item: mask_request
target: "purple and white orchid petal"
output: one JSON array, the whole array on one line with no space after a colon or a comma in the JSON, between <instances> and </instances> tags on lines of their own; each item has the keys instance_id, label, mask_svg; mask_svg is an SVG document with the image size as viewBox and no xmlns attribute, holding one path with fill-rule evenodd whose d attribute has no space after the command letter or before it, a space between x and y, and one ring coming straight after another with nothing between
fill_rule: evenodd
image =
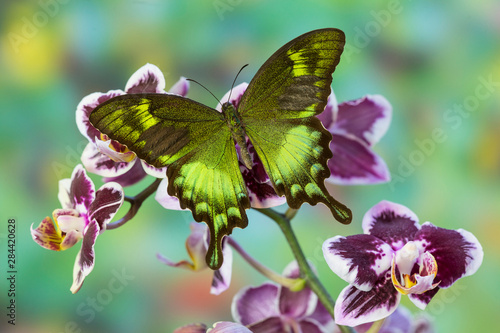
<instances>
[{"instance_id":1,"label":"purple and white orchid petal","mask_svg":"<svg viewBox=\"0 0 500 333\"><path fill-rule=\"evenodd\" d=\"M412 330L411 333L435 333L431 318L424 313L419 315L418 315L414 320L411 326ZM384 333L386 332L382 332L380 333ZM393 332L389 332L387 333L391 333ZM402 332L405 333L407 332Z\"/></svg>"},{"instance_id":2,"label":"purple and white orchid petal","mask_svg":"<svg viewBox=\"0 0 500 333\"><path fill-rule=\"evenodd\" d=\"M97 148L96 144L92 143L88 143L82 154L81 159L82 163L89 172L105 177L115 177L126 173L133 167L134 163L122 162L117 162L113 161L110 157L106 155L101 153Z\"/></svg>"},{"instance_id":3,"label":"purple and white orchid petal","mask_svg":"<svg viewBox=\"0 0 500 333\"><path fill-rule=\"evenodd\" d=\"M60 229L63 233L68 233L72 231L75 231L79 233L81 238L83 234L83 230L85 229L87 219L82 216L61 215L57 219L57 223Z\"/></svg>"},{"instance_id":4,"label":"purple and white orchid petal","mask_svg":"<svg viewBox=\"0 0 500 333\"><path fill-rule=\"evenodd\" d=\"M315 293L314 293L307 287L299 291L292 291L287 288L281 287L279 295L279 307L281 315L293 318L300 318L311 315L316 308L318 303L318 299ZM295 279L300 277L300 269L296 260L294 260L286 266L283 272L284 277ZM317 274L316 269L312 263L308 262L309 265L313 271Z\"/></svg>"},{"instance_id":5,"label":"purple and white orchid petal","mask_svg":"<svg viewBox=\"0 0 500 333\"><path fill-rule=\"evenodd\" d=\"M166 172L167 168L165 167L161 168L157 168L147 163L143 160L140 161L145 172L150 175L156 178L166 178Z\"/></svg>"},{"instance_id":6,"label":"purple and white orchid petal","mask_svg":"<svg viewBox=\"0 0 500 333\"><path fill-rule=\"evenodd\" d=\"M82 233L75 230L71 230L64 236L60 246L62 251L72 247L73 246L79 241L82 239Z\"/></svg>"},{"instance_id":7,"label":"purple and white orchid petal","mask_svg":"<svg viewBox=\"0 0 500 333\"><path fill-rule=\"evenodd\" d=\"M106 177L102 178L104 182L115 182L119 184L123 187L131 186L137 183L146 177L146 173L139 159L136 159L132 162L130 162L131 168L124 173L116 176Z\"/></svg>"},{"instance_id":8,"label":"purple and white orchid petal","mask_svg":"<svg viewBox=\"0 0 500 333\"><path fill-rule=\"evenodd\" d=\"M58 185L59 189L58 194L58 199L63 209L74 209L73 205L72 200L70 196L71 180L70 178L60 179Z\"/></svg>"},{"instance_id":9,"label":"purple and white orchid petal","mask_svg":"<svg viewBox=\"0 0 500 333\"><path fill-rule=\"evenodd\" d=\"M437 263L438 269L436 277L436 281L441 281L439 287L446 288L450 286L457 280L463 277L471 275L475 273L481 265L484 255L482 247L476 237L471 233L463 229L451 230L437 227L429 222L425 222L415 236L415 241L418 245L421 252L428 252L433 255Z\"/></svg>"},{"instance_id":10,"label":"purple and white orchid petal","mask_svg":"<svg viewBox=\"0 0 500 333\"><path fill-rule=\"evenodd\" d=\"M96 192L95 199L89 207L88 220L95 220L99 225L101 232L103 232L106 228L107 223L111 221L111 220L122 205L124 201L124 194L122 186L117 183L111 182L103 185Z\"/></svg>"},{"instance_id":11,"label":"purple and white orchid petal","mask_svg":"<svg viewBox=\"0 0 500 333\"><path fill-rule=\"evenodd\" d=\"M328 161L328 166L332 175L327 180L335 184L344 185L376 184L390 181L390 172L384 160L370 149L367 145L351 135L340 135L333 133L330 148L334 157Z\"/></svg>"},{"instance_id":12,"label":"purple and white orchid petal","mask_svg":"<svg viewBox=\"0 0 500 333\"><path fill-rule=\"evenodd\" d=\"M74 168L71 179L70 192L70 199L73 205L72 209L73 208L82 213L82 212L86 213L90 205L95 197L95 189L94 185L92 181L87 175L83 166L80 164Z\"/></svg>"},{"instance_id":13,"label":"purple and white orchid petal","mask_svg":"<svg viewBox=\"0 0 500 333\"><path fill-rule=\"evenodd\" d=\"M80 214L77 210L73 209L55 209L52 214L57 227L58 223L58 219L61 217L59 216L71 216L78 217L81 215ZM84 229L82 228L79 230L81 231ZM61 230L65 232L68 230Z\"/></svg>"},{"instance_id":14,"label":"purple and white orchid petal","mask_svg":"<svg viewBox=\"0 0 500 333\"><path fill-rule=\"evenodd\" d=\"M95 142L95 137L99 138L101 134L89 121L89 117L91 113L98 105L103 103L111 98L121 95L125 94L125 92L121 90L112 90L105 93L101 93L99 92L93 93L83 98L77 107L76 114L76 120L77 126L82 135L83 135L91 142Z\"/></svg>"},{"instance_id":15,"label":"purple and white orchid petal","mask_svg":"<svg viewBox=\"0 0 500 333\"><path fill-rule=\"evenodd\" d=\"M278 299L279 287L271 283L265 283L257 287L248 287L241 290L234 296L231 308L233 318L243 325L248 325L259 322L270 317L279 317Z\"/></svg>"},{"instance_id":16,"label":"purple and white orchid petal","mask_svg":"<svg viewBox=\"0 0 500 333\"><path fill-rule=\"evenodd\" d=\"M315 310L318 300L316 294L309 288L305 288L299 291L291 291L290 289L281 287L279 295L279 308L281 315L294 318L299 318L304 317L310 314Z\"/></svg>"},{"instance_id":17,"label":"purple and white orchid petal","mask_svg":"<svg viewBox=\"0 0 500 333\"><path fill-rule=\"evenodd\" d=\"M308 318L312 319L319 323L322 327L327 329L327 332L334 332L334 330L336 326L330 314L319 300L317 301L316 307L312 313L308 316Z\"/></svg>"},{"instance_id":18,"label":"purple and white orchid petal","mask_svg":"<svg viewBox=\"0 0 500 333\"><path fill-rule=\"evenodd\" d=\"M244 326L241 325L236 323L226 322L218 322L216 323L215 323L213 328L207 330L207 333L253 333L249 329Z\"/></svg>"},{"instance_id":19,"label":"purple and white orchid petal","mask_svg":"<svg viewBox=\"0 0 500 333\"><path fill-rule=\"evenodd\" d=\"M257 333L281 333L290 331L290 325L294 325L295 330L292 332L298 332L299 328L297 323L293 322L289 324L285 324L280 317L274 316L275 317L270 317L254 323L252 324L246 325L252 332Z\"/></svg>"},{"instance_id":20,"label":"purple and white orchid petal","mask_svg":"<svg viewBox=\"0 0 500 333\"><path fill-rule=\"evenodd\" d=\"M117 145L111 139L105 140L101 140L96 138L95 143L97 150L101 153L107 156L112 160L117 163L121 162L125 162L127 163L132 161L136 158L136 154L128 149L125 145L120 145L120 150L117 151L115 147Z\"/></svg>"},{"instance_id":21,"label":"purple and white orchid petal","mask_svg":"<svg viewBox=\"0 0 500 333\"><path fill-rule=\"evenodd\" d=\"M186 96L188 92L189 88L189 82L186 78L181 76L180 79L167 91L171 94L174 94L182 96Z\"/></svg>"},{"instance_id":22,"label":"purple and white orchid petal","mask_svg":"<svg viewBox=\"0 0 500 333\"><path fill-rule=\"evenodd\" d=\"M206 333L207 331L207 326L204 324L191 324L178 328L177 329L172 332L174 333Z\"/></svg>"},{"instance_id":23,"label":"purple and white orchid petal","mask_svg":"<svg viewBox=\"0 0 500 333\"><path fill-rule=\"evenodd\" d=\"M70 289L73 294L77 292L81 287L86 276L93 270L95 258L94 245L97 237L99 233L99 225L95 220L91 220L84 231L84 235L81 249L77 256L73 272L73 283Z\"/></svg>"},{"instance_id":24,"label":"purple and white orchid petal","mask_svg":"<svg viewBox=\"0 0 500 333\"><path fill-rule=\"evenodd\" d=\"M362 226L364 233L372 235L381 239L392 246L393 250L399 250L409 241L413 239L420 227L418 218L414 212L402 205L387 201L381 201L370 209L363 217Z\"/></svg>"},{"instance_id":25,"label":"purple and white orchid petal","mask_svg":"<svg viewBox=\"0 0 500 333\"><path fill-rule=\"evenodd\" d=\"M248 83L244 82L235 87L231 90L226 93L221 99L219 104L217 105L216 110L220 112L222 111L221 106L221 104L223 104L227 102L231 102L231 104L237 108L240 100L246 90L248 86Z\"/></svg>"},{"instance_id":26,"label":"purple and white orchid petal","mask_svg":"<svg viewBox=\"0 0 500 333\"><path fill-rule=\"evenodd\" d=\"M167 209L178 210L187 210L181 208L179 200L177 197L171 196L169 195L167 190L168 186L168 179L164 178L160 183L156 192L155 196L155 200L162 206Z\"/></svg>"},{"instance_id":27,"label":"purple and white orchid petal","mask_svg":"<svg viewBox=\"0 0 500 333\"><path fill-rule=\"evenodd\" d=\"M182 268L189 270L195 271L195 269L193 263L186 260L178 261L180 262L175 262L166 257L159 253L156 254L157 259L163 263L164 264L171 267Z\"/></svg>"},{"instance_id":28,"label":"purple and white orchid petal","mask_svg":"<svg viewBox=\"0 0 500 333\"><path fill-rule=\"evenodd\" d=\"M324 328L324 327L313 319L309 318L306 318L299 321L299 325L301 330L301 332L314 333L330 333L334 332L333 330Z\"/></svg>"},{"instance_id":29,"label":"purple and white orchid petal","mask_svg":"<svg viewBox=\"0 0 500 333\"><path fill-rule=\"evenodd\" d=\"M282 275L288 278L292 279L296 279L300 277L301 275L300 268L296 260L293 260L286 266L282 273ZM312 262L308 260L308 264L313 272L317 275L317 270L313 263Z\"/></svg>"},{"instance_id":30,"label":"purple and white orchid petal","mask_svg":"<svg viewBox=\"0 0 500 333\"><path fill-rule=\"evenodd\" d=\"M337 118L338 110L338 105L336 97L333 91L333 90L328 98L327 103L323 112L315 117L319 118L326 129L330 129L330 128L335 122Z\"/></svg>"},{"instance_id":31,"label":"purple and white orchid petal","mask_svg":"<svg viewBox=\"0 0 500 333\"><path fill-rule=\"evenodd\" d=\"M191 230L191 232L186 241L185 245L188 253L194 265L193 265L195 270L200 270L204 269L208 267L206 263L206 254L208 250L209 229L207 225L203 223L191 222L189 226ZM232 256L232 252L228 255Z\"/></svg>"},{"instance_id":32,"label":"purple and white orchid petal","mask_svg":"<svg viewBox=\"0 0 500 333\"><path fill-rule=\"evenodd\" d=\"M194 222L190 222L190 226L191 232L186 241L185 245L189 256L191 260L191 262L185 260L178 262L174 262L160 254L157 254L157 258L165 264L172 267L179 267L194 271L199 271L208 267L205 259L208 248L208 227L204 224Z\"/></svg>"},{"instance_id":33,"label":"purple and white orchid petal","mask_svg":"<svg viewBox=\"0 0 500 333\"><path fill-rule=\"evenodd\" d=\"M156 66L152 64L147 63L147 64L138 69L130 78L127 83L125 89L126 93L130 94L137 93L165 93L165 81L164 76L160 69Z\"/></svg>"},{"instance_id":34,"label":"purple and white orchid petal","mask_svg":"<svg viewBox=\"0 0 500 333\"><path fill-rule=\"evenodd\" d=\"M254 175L252 171L243 166L240 166L240 169L247 188L249 197L250 203L253 208L268 208L278 206L283 204L286 202L286 198L283 196L281 197L277 195L270 181L263 183L258 182Z\"/></svg>"},{"instance_id":35,"label":"purple and white orchid petal","mask_svg":"<svg viewBox=\"0 0 500 333\"><path fill-rule=\"evenodd\" d=\"M39 225L36 229L33 229L33 223L31 226L31 233L33 240L41 246L47 249L52 250L58 251L62 250L61 245L62 240L63 240L61 232L54 224L51 218L47 216Z\"/></svg>"},{"instance_id":36,"label":"purple and white orchid petal","mask_svg":"<svg viewBox=\"0 0 500 333\"><path fill-rule=\"evenodd\" d=\"M232 274L233 253L231 248L227 244L227 240L223 239L222 246L222 252L224 259L224 261L220 268L214 272L210 293L216 295L218 295L229 288L231 280Z\"/></svg>"},{"instance_id":37,"label":"purple and white orchid petal","mask_svg":"<svg viewBox=\"0 0 500 333\"><path fill-rule=\"evenodd\" d=\"M404 245L401 249L397 251L395 255L393 260L392 267L397 265L398 271L402 274L410 275L414 266L419 259L420 255L419 251L415 242L411 241Z\"/></svg>"},{"instance_id":38,"label":"purple and white orchid petal","mask_svg":"<svg viewBox=\"0 0 500 333\"><path fill-rule=\"evenodd\" d=\"M438 287L432 289L420 294L409 294L408 296L409 298L419 309L424 310L431 300L437 293L440 289L439 285Z\"/></svg>"},{"instance_id":39,"label":"purple and white orchid petal","mask_svg":"<svg viewBox=\"0 0 500 333\"><path fill-rule=\"evenodd\" d=\"M247 188L251 206L255 208L268 208L278 206L286 202L286 198L283 196L281 197L277 195L265 170L263 165L256 152L254 147L251 142L247 139L247 146L253 162L252 169L248 169L244 164L240 157L240 169Z\"/></svg>"},{"instance_id":40,"label":"purple and white orchid petal","mask_svg":"<svg viewBox=\"0 0 500 333\"><path fill-rule=\"evenodd\" d=\"M369 146L372 146L379 141L382 136L386 133L391 121L392 113L392 107L385 97L378 95L368 95L364 97L356 100L341 103L338 107L338 113L336 121L330 129L332 133L348 135L353 135L361 140Z\"/></svg>"},{"instance_id":41,"label":"purple and white orchid petal","mask_svg":"<svg viewBox=\"0 0 500 333\"><path fill-rule=\"evenodd\" d=\"M363 291L368 291L372 289L391 267L393 251L389 245L376 237L369 235L360 234L345 237L341 236L336 236L326 240L323 244L323 252L325 259L331 270L347 282L355 286Z\"/></svg>"},{"instance_id":42,"label":"purple and white orchid petal","mask_svg":"<svg viewBox=\"0 0 500 333\"><path fill-rule=\"evenodd\" d=\"M419 333L412 330L412 315L410 311L406 308L402 306L398 306L396 310L389 316L385 319L382 326L378 332L381 333ZM357 333L366 333L371 327L375 323L371 322L354 327Z\"/></svg>"},{"instance_id":43,"label":"purple and white orchid petal","mask_svg":"<svg viewBox=\"0 0 500 333\"><path fill-rule=\"evenodd\" d=\"M339 325L356 326L364 323L377 321L388 316L395 311L400 301L401 295L394 287L392 283L389 275L381 278L370 291L365 292L352 285L348 286L342 290L336 302L334 311L335 317L335 322Z\"/></svg>"}]
</instances>

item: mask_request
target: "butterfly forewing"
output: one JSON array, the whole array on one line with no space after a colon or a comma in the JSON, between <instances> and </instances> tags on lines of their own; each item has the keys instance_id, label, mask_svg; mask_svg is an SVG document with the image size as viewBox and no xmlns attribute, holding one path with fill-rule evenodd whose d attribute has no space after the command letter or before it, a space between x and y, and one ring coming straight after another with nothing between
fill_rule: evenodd
<instances>
[{"instance_id":1,"label":"butterfly forewing","mask_svg":"<svg viewBox=\"0 0 500 333\"><path fill-rule=\"evenodd\" d=\"M195 149L206 140L210 140L220 129L226 126L222 114L204 105L180 96L165 94L128 94L113 98L100 105L91 113L90 118L91 123L104 134L126 146L151 165L160 168L168 165Z\"/></svg>"},{"instance_id":2,"label":"butterfly forewing","mask_svg":"<svg viewBox=\"0 0 500 333\"><path fill-rule=\"evenodd\" d=\"M290 208L299 208L304 201L314 205L321 202L328 206L336 219L341 222L348 223L352 220L350 210L330 196L323 182L330 174L326 163L332 156L329 146L332 136L315 116L323 111L331 91L332 74L339 61L345 41L343 32L336 29L323 29L307 33L286 44L270 57L268 61L261 67L243 95L238 108L246 131L273 184L278 195L285 195Z\"/></svg>"},{"instance_id":3,"label":"butterfly forewing","mask_svg":"<svg viewBox=\"0 0 500 333\"><path fill-rule=\"evenodd\" d=\"M249 122L251 118L256 119L281 119L302 118L317 115L323 111L331 91L332 74L339 61L345 42L344 32L332 28L312 31L302 35L286 44L273 54L259 70L249 85L239 104L239 113Z\"/></svg>"},{"instance_id":4,"label":"butterfly forewing","mask_svg":"<svg viewBox=\"0 0 500 333\"><path fill-rule=\"evenodd\" d=\"M142 159L158 168L167 166L168 194L179 198L181 208L190 208L196 221L206 221L211 231L211 240L206 262L214 269L219 268L222 262L221 242L224 235L228 235L234 227L244 228L248 223L245 211L250 205L246 188L240 171L234 142L222 114L213 109L183 97L164 94L131 94L116 97L100 105L91 113L90 120L93 125L112 139L126 145Z\"/></svg>"}]
</instances>

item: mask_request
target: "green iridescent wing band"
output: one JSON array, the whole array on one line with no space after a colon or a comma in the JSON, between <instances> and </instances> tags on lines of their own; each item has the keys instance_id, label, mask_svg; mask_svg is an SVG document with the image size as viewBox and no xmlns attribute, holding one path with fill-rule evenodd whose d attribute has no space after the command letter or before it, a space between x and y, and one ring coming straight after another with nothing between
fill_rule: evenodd
<instances>
[{"instance_id":1,"label":"green iridescent wing band","mask_svg":"<svg viewBox=\"0 0 500 333\"><path fill-rule=\"evenodd\" d=\"M251 207L246 187L240 170L235 146L228 127L225 126L209 140L205 141L197 150L189 153L167 167L167 176L169 180L168 191L169 195L178 197L182 208L189 208L197 222L206 221L209 227L211 240L206 259L208 265L213 269L219 269L222 263L222 239L224 235L229 235L234 227L246 228L248 221L245 210Z\"/></svg>"},{"instance_id":2,"label":"green iridescent wing band","mask_svg":"<svg viewBox=\"0 0 500 333\"><path fill-rule=\"evenodd\" d=\"M270 57L253 78L243 96L238 107L246 132L260 157L278 195L285 195L290 208L299 208L304 201L314 205L321 202L328 206L335 218L342 223L350 223L352 217L349 209L329 195L323 181L331 175L326 163L332 156L329 146L332 136L314 116L324 111L331 90L332 74L339 61L345 42L345 37L342 31L335 29L321 29L304 34L286 44Z\"/></svg>"},{"instance_id":3,"label":"green iridescent wing band","mask_svg":"<svg viewBox=\"0 0 500 333\"><path fill-rule=\"evenodd\" d=\"M215 270L222 264L221 242L224 235L229 235L234 227L245 228L248 223L245 211L250 205L247 190L239 168L237 154L231 134L222 114L215 110L189 99L174 95L160 94L129 94L116 97L98 106L90 115L90 121L97 128L112 139L124 144L139 157L155 167L167 166L168 190L169 195L178 197L182 208L189 208L197 222L206 221L212 234L207 258L207 263Z\"/></svg>"}]
</instances>

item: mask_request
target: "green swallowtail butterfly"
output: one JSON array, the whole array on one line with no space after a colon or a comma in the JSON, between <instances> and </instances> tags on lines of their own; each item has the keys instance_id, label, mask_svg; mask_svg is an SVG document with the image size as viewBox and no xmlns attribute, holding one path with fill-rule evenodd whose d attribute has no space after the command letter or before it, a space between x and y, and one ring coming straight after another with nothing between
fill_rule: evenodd
<instances>
[{"instance_id":1,"label":"green swallowtail butterfly","mask_svg":"<svg viewBox=\"0 0 500 333\"><path fill-rule=\"evenodd\" d=\"M218 269L222 263L221 241L224 235L229 235L234 227L245 228L248 222L245 210L250 208L250 200L240 171L235 141L240 147L240 153L245 165L251 168L251 160L246 143L248 137L263 165L277 194L285 195L288 205L293 208L298 208L305 202L314 205L320 202L327 206L337 220L343 223L351 223L351 213L349 209L330 196L323 181L331 175L326 163L332 156L329 146L332 136L315 116L323 112L331 91L332 74L339 61L345 42L344 33L339 29L328 28L308 32L285 44L268 59L254 76L236 108L231 103L224 103L221 112L187 98L169 94L130 94L114 97L96 107L90 116L90 121L98 130L126 146L149 164L159 168L167 166L168 194L178 198L182 208L189 208L197 222L207 222L211 233L207 262L211 268Z\"/></svg>"}]
</instances>

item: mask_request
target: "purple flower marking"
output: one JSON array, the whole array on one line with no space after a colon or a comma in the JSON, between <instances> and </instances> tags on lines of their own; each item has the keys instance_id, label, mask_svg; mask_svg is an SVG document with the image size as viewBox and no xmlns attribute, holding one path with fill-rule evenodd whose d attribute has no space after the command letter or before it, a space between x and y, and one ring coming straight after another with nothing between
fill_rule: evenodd
<instances>
[{"instance_id":1,"label":"purple flower marking","mask_svg":"<svg viewBox=\"0 0 500 333\"><path fill-rule=\"evenodd\" d=\"M370 209L364 216L362 225L365 234L344 237L338 236L326 240L322 246L325 259L332 271L350 284L340 293L335 306L335 314L336 324L354 326L388 317L397 307L402 294L407 295L414 304L423 310L440 288L446 288L462 277L474 274L481 265L483 257L482 247L474 235L462 229L450 230L437 227L428 222L421 226L416 215L405 206L386 201L382 201Z\"/></svg>"}]
</instances>

